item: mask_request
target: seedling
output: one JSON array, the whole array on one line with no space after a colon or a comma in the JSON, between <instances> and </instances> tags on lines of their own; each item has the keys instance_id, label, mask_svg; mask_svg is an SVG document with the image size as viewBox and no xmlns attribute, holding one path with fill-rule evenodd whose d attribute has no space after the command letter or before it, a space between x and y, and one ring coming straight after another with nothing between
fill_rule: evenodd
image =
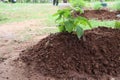
<instances>
[{"instance_id":1,"label":"seedling","mask_svg":"<svg viewBox=\"0 0 120 80\"><path fill-rule=\"evenodd\" d=\"M59 29L60 32L67 32L76 34L79 39L83 34L84 32L83 27L87 26L88 25L91 29L91 26L88 20L85 18L78 15L77 16L73 14L76 12L80 11L79 14L80 12L81 14L82 10L80 10L80 7L79 10L76 11L76 7L72 9L69 8L56 11L58 12L53 15L56 16L57 16L56 21L56 23L59 25L57 25Z\"/></svg>"}]
</instances>

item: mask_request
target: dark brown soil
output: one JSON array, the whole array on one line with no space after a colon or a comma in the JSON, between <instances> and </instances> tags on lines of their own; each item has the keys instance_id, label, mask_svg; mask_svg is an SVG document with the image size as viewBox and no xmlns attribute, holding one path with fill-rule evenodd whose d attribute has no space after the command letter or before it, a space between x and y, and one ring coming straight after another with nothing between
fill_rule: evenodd
<instances>
[{"instance_id":1,"label":"dark brown soil","mask_svg":"<svg viewBox=\"0 0 120 80\"><path fill-rule=\"evenodd\" d=\"M112 12L114 11L111 12L107 10L85 10L83 14L81 15L89 19L93 19L104 20L120 20L120 17L117 17L118 14L120 14L120 11L116 11Z\"/></svg>"},{"instance_id":2,"label":"dark brown soil","mask_svg":"<svg viewBox=\"0 0 120 80\"><path fill-rule=\"evenodd\" d=\"M95 77L107 75L112 76L118 76L120 73L120 30L116 29L107 28L103 27L99 27L94 29L85 31L84 36L79 40L76 36L76 35L68 33L60 33L52 34L45 38L40 41L40 42L29 49L24 51L20 54L20 58L23 62L27 64L27 66L32 66L35 71L40 73L46 76L51 76L57 78L63 78L69 76L70 72L73 72L77 74L85 74L89 76L97 76ZM74 80L78 80L80 79L76 79ZM82 80L86 80L88 79L84 79ZM101 79L97 79L95 80L99 80Z\"/></svg>"}]
</instances>

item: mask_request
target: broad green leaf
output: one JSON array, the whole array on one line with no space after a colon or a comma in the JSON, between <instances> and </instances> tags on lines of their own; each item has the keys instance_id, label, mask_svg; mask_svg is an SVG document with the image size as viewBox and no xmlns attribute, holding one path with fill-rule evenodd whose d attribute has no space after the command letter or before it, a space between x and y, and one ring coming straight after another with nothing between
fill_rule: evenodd
<instances>
[{"instance_id":1,"label":"broad green leaf","mask_svg":"<svg viewBox=\"0 0 120 80\"><path fill-rule=\"evenodd\" d=\"M59 25L58 28L60 32L65 32L66 30L65 31L65 26L63 26Z\"/></svg>"},{"instance_id":2,"label":"broad green leaf","mask_svg":"<svg viewBox=\"0 0 120 80\"><path fill-rule=\"evenodd\" d=\"M70 12L66 11L63 15L65 18L69 18L70 16Z\"/></svg>"},{"instance_id":3,"label":"broad green leaf","mask_svg":"<svg viewBox=\"0 0 120 80\"><path fill-rule=\"evenodd\" d=\"M56 21L61 20L62 19L62 15L59 15L56 19Z\"/></svg>"},{"instance_id":4,"label":"broad green leaf","mask_svg":"<svg viewBox=\"0 0 120 80\"><path fill-rule=\"evenodd\" d=\"M64 24L65 24L65 28L70 34L73 30L73 26L74 28L73 22L69 21L65 21Z\"/></svg>"},{"instance_id":5,"label":"broad green leaf","mask_svg":"<svg viewBox=\"0 0 120 80\"><path fill-rule=\"evenodd\" d=\"M53 14L53 16L57 16L61 14L63 14L64 10L58 10L57 12Z\"/></svg>"},{"instance_id":6,"label":"broad green leaf","mask_svg":"<svg viewBox=\"0 0 120 80\"><path fill-rule=\"evenodd\" d=\"M78 38L81 39L79 38L83 35L84 31L79 25L77 26L76 27L76 33Z\"/></svg>"},{"instance_id":7,"label":"broad green leaf","mask_svg":"<svg viewBox=\"0 0 120 80\"><path fill-rule=\"evenodd\" d=\"M81 22L82 20L83 25L87 24L87 26L88 24L91 29L92 27L90 23L86 18L79 16L78 18Z\"/></svg>"}]
</instances>

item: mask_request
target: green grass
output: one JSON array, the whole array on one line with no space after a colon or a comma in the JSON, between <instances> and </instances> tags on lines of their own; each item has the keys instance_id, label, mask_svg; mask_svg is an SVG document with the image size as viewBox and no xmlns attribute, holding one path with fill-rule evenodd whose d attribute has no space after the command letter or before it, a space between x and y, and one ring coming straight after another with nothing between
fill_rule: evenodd
<instances>
[{"instance_id":1,"label":"green grass","mask_svg":"<svg viewBox=\"0 0 120 80\"><path fill-rule=\"evenodd\" d=\"M55 26L55 20L52 15L55 13L58 8L59 7L53 6L51 5L53 4L33 4L27 3L29 4L23 3L17 3L13 4L9 3L0 3L0 25L3 24L7 24L17 22L22 22L24 23L24 21L31 22L31 20L34 20L34 22L36 21L38 22L33 25L27 26L26 27L28 28L26 28L23 30L18 31L16 35L18 39L22 41L26 41L29 40L35 36L37 36L50 33L58 32L57 28ZM30 31L28 27L31 27L33 26L35 27L33 30L33 27ZM21 25L23 24L19 25L17 26L19 27L23 26ZM24 24L22 25L26 26ZM11 28L13 27L11 26L10 26ZM29 22L28 24L30 24Z\"/></svg>"},{"instance_id":2,"label":"green grass","mask_svg":"<svg viewBox=\"0 0 120 80\"><path fill-rule=\"evenodd\" d=\"M115 24L115 20L113 21L109 21L103 20L105 21L95 20L90 20L90 22L93 28L95 28L99 26L109 27L113 28Z\"/></svg>"},{"instance_id":3,"label":"green grass","mask_svg":"<svg viewBox=\"0 0 120 80\"><path fill-rule=\"evenodd\" d=\"M117 1L113 4L112 4L110 8L114 10L116 10L120 11L120 1Z\"/></svg>"},{"instance_id":4,"label":"green grass","mask_svg":"<svg viewBox=\"0 0 120 80\"><path fill-rule=\"evenodd\" d=\"M120 10L120 5L119 7L120 1L118 0L114 1L105 1L103 2L107 3L107 7L105 7L111 10ZM86 8L90 8L94 9L94 8L97 3L100 3L100 1L95 1L93 2L86 2L85 8L86 6Z\"/></svg>"},{"instance_id":5,"label":"green grass","mask_svg":"<svg viewBox=\"0 0 120 80\"><path fill-rule=\"evenodd\" d=\"M24 3L20 4L22 3L17 3L13 4L9 3L0 3L0 24L7 23L22 21L33 19L42 19L40 20L44 19L47 24L48 22L48 26L51 21L51 24L55 22L54 21L52 17L52 15L57 9L57 7L53 7L52 5L48 4L33 4L27 3L29 4Z\"/></svg>"},{"instance_id":6,"label":"green grass","mask_svg":"<svg viewBox=\"0 0 120 80\"><path fill-rule=\"evenodd\" d=\"M103 27L107 27L114 28L115 24L115 19L114 21L110 21L104 20L105 21L95 20L89 20L90 24L91 24L92 28ZM87 26L83 28L84 30L91 29L89 28L91 27Z\"/></svg>"}]
</instances>

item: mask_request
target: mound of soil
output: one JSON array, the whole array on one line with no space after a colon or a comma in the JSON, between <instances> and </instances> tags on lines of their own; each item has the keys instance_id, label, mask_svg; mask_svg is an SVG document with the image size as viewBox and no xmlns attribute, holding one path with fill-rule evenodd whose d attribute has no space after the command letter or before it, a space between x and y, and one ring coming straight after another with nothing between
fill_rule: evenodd
<instances>
[{"instance_id":1,"label":"mound of soil","mask_svg":"<svg viewBox=\"0 0 120 80\"><path fill-rule=\"evenodd\" d=\"M94 17L94 19L103 20L120 20L120 17L117 17L118 14L120 14L120 11L115 11L117 12L113 11L115 12L111 12L107 10L85 10L83 14L81 15L89 19L93 19Z\"/></svg>"},{"instance_id":2,"label":"mound of soil","mask_svg":"<svg viewBox=\"0 0 120 80\"><path fill-rule=\"evenodd\" d=\"M82 38L80 39L78 39L75 34L65 33L60 33L52 34L45 38L40 41L40 42L29 49L25 50L20 54L20 58L23 62L27 64L27 66L32 66L32 67L35 71L47 76L50 76L58 78L63 78L70 75L68 74L71 72L73 72L79 74L85 74L91 76L104 76L102 75L118 76L120 73L120 30L116 29L107 28L103 27L99 27L91 30L86 30Z\"/></svg>"}]
</instances>

